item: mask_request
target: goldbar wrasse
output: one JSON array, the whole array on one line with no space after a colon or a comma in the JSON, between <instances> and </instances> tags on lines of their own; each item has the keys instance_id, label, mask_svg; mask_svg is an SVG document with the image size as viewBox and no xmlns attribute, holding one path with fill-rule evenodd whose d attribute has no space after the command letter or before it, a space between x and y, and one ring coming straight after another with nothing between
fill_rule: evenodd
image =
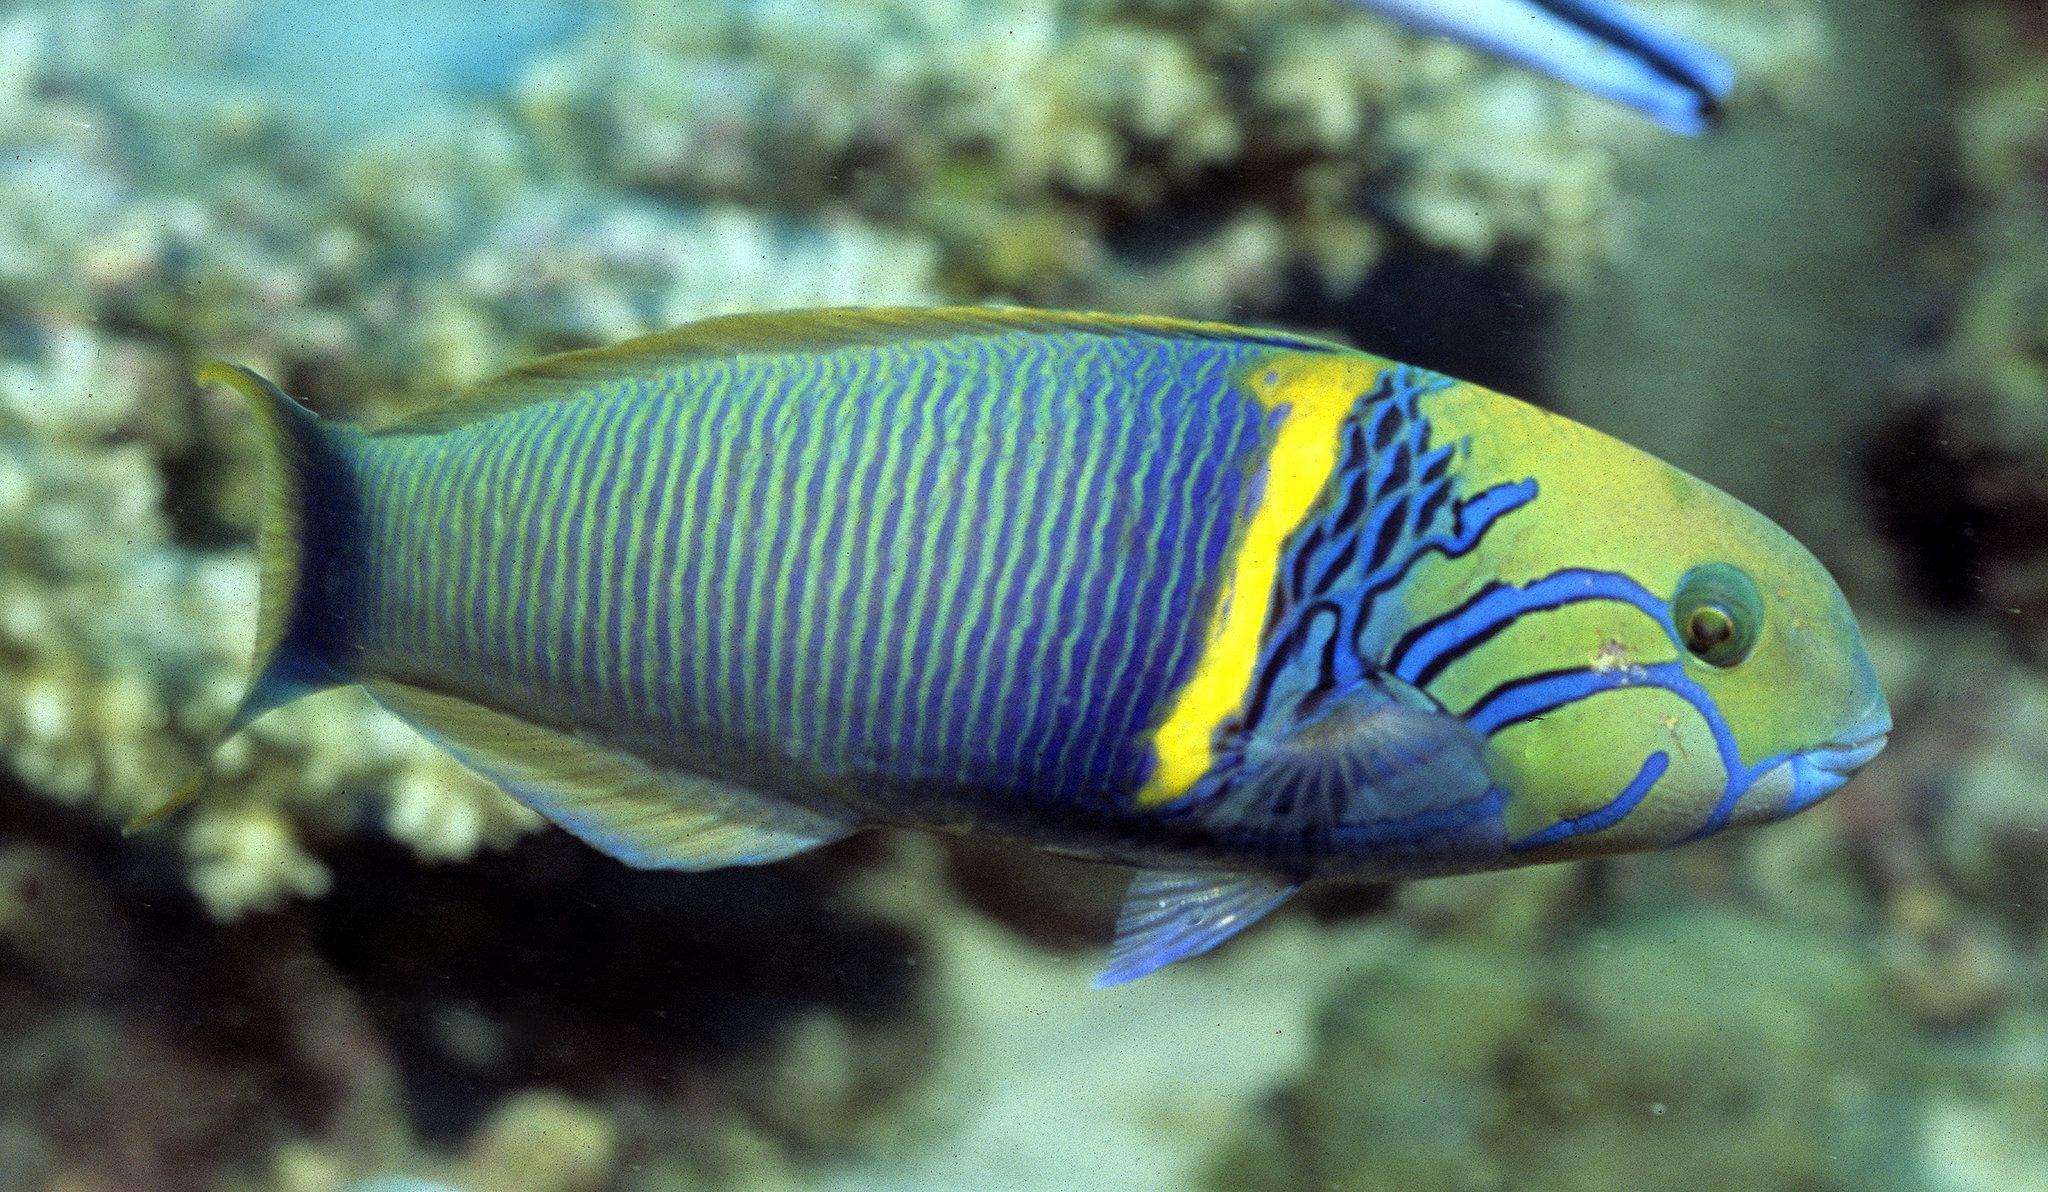
<instances>
[{"instance_id":1,"label":"goldbar wrasse","mask_svg":"<svg viewBox=\"0 0 2048 1192\"><path fill-rule=\"evenodd\" d=\"M249 370L214 364L201 374L244 395L267 434L258 680L224 735L301 694L350 682L549 819L631 865L692 870L778 860L880 823L989 834L1137 868L1103 984L1127 980L1217 945L1313 879L1408 879L1667 846L1799 812L1838 787L1884 745L1891 720L1848 606L1821 564L1777 526L1727 495L1603 434L1494 392L1311 338L1164 319L973 309L831 311L735 317L534 363L379 432L321 420Z\"/></svg>"}]
</instances>

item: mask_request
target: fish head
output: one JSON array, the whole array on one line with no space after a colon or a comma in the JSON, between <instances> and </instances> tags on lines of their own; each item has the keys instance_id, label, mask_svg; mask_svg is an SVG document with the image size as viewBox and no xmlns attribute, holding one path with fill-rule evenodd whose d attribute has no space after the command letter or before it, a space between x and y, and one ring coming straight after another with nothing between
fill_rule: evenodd
<instances>
[{"instance_id":1,"label":"fish head","mask_svg":"<svg viewBox=\"0 0 2048 1192\"><path fill-rule=\"evenodd\" d=\"M1719 489L1590 428L1467 385L1440 406L1437 429L1465 430L1461 482L1467 493L1506 483L1530 486L1534 497L1502 518L1466 557L1443 559L1417 582L1426 607L1462 610L1463 623L1437 615L1437 666L1407 663L1429 693L1483 735L1486 767L1503 796L1503 842L1515 863L1658 848L1791 815L1822 800L1883 749L1892 721L1855 618L1837 584L1811 552L1769 519Z\"/></svg>"}]
</instances>

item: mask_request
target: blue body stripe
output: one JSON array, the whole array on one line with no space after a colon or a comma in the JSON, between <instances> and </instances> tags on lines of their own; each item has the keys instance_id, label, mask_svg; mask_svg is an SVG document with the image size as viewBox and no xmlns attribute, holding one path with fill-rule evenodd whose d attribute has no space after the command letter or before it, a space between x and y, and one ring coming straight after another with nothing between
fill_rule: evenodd
<instances>
[{"instance_id":1,"label":"blue body stripe","mask_svg":"<svg viewBox=\"0 0 2048 1192\"><path fill-rule=\"evenodd\" d=\"M1014 600L1027 609L1037 603L1043 593L1017 590L1017 580L1039 513L1018 489L981 503L993 510L997 526L987 550L986 580L973 586L971 607L962 614L969 644L964 690L960 688L939 735L938 751L959 761L955 779L969 784L1003 776L991 763L1001 747L990 735L990 717L999 717L1004 704L1016 699L1019 693L997 688L996 644L1008 640L1008 620L1019 615L1019 609L1003 605ZM994 432L996 464L1008 460L1016 485L1030 484L1031 439L1050 431L1043 423L1046 407L1043 383L1044 345L1034 343L1013 363L1008 380L1017 390L1006 404L1018 412L1014 418L1000 420Z\"/></svg>"},{"instance_id":2,"label":"blue body stripe","mask_svg":"<svg viewBox=\"0 0 2048 1192\"><path fill-rule=\"evenodd\" d=\"M778 526L764 521L762 511L787 463L787 452L777 441L788 407L808 394L808 379L770 386L758 402L748 425L748 449L743 453L742 482L734 488L737 496L721 530L734 569L731 600L723 610L731 630L718 639L726 646L719 666L726 679L724 701L734 713L736 735L756 739L766 725L765 708L759 698L759 672L750 662L754 654L751 638L757 636L771 553L761 542L765 534L771 545ZM748 541L734 544L730 535L741 526L748 531Z\"/></svg>"},{"instance_id":3,"label":"blue body stripe","mask_svg":"<svg viewBox=\"0 0 2048 1192\"><path fill-rule=\"evenodd\" d=\"M955 777L944 744L947 723L968 713L945 696L955 676L940 662L941 650L933 649L930 656L886 687L889 702L877 711L870 738L878 752L892 753L911 765L919 778ZM961 586L954 599L923 602L917 613L934 621L933 644L950 654L956 643L970 641L987 628L972 621L977 577L987 583L988 518L1000 496L983 490L954 493L953 503L959 512L946 539L923 538L924 554L941 572L941 583L930 591L939 596L949 583ZM940 443L953 439L976 446L978 456L993 456L1000 452L998 433L989 426L1004 396L995 370L979 360L941 376L948 382L956 375L969 389L951 383L933 394L934 403L962 413L962 423L942 429ZM909 501L896 501L884 530L891 565L900 566L912 549L905 537ZM908 627L905 610L893 610L876 655L884 663L898 657ZM921 479L944 471L943 449L935 449L925 461ZM965 472L955 480L967 483Z\"/></svg>"},{"instance_id":4,"label":"blue body stripe","mask_svg":"<svg viewBox=\"0 0 2048 1192\"><path fill-rule=\"evenodd\" d=\"M607 674L620 659L622 642L613 622L624 595L617 567L623 544L607 526L624 483L627 469L632 466L630 428L647 399L644 380L636 380L611 400L617 412L603 432L591 482L593 494L588 507L589 545L582 553L592 566L585 574L576 617L583 630L578 645L581 687L590 703L605 706L612 715L618 715L614 690Z\"/></svg>"},{"instance_id":5,"label":"blue body stripe","mask_svg":"<svg viewBox=\"0 0 2048 1192\"><path fill-rule=\"evenodd\" d=\"M843 351L824 365L769 355L707 360L509 411L448 432L367 437L358 474L376 488L362 541L392 558L359 623L381 658L413 656L539 720L685 751L695 745L745 753L770 740L777 755L829 772L997 789L1014 798L1112 802L1141 786L1151 762L1144 734L1196 662L1234 528L1252 494L1256 459L1275 423L1235 378L1265 346L1221 340L1034 335ZM469 536L431 574L398 562L448 531ZM949 491L978 466L987 491Z\"/></svg>"},{"instance_id":6,"label":"blue body stripe","mask_svg":"<svg viewBox=\"0 0 2048 1192\"><path fill-rule=\"evenodd\" d=\"M946 403L938 396L964 382L947 367L929 379L930 390L918 392L914 424L906 428L910 436L901 450L913 478L902 504L920 510L924 519L916 575L903 589L908 608L924 608L941 579L938 569L961 548L962 520L979 494L953 493L941 501L937 482L943 462L935 458L936 444L961 432L946 429ZM941 642L949 640L950 627L941 615L894 617L875 662L896 669L875 678L891 698L887 714L903 722L906 738L915 736L923 709L917 699L917 689ZM917 462L917 443L925 444L930 453ZM884 531L893 538L900 530L900 521Z\"/></svg>"}]
</instances>

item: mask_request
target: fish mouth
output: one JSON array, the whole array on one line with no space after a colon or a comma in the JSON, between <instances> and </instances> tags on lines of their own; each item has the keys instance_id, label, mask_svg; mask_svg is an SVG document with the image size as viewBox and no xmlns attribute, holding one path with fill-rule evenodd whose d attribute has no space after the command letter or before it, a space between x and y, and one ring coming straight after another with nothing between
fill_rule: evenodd
<instances>
[{"instance_id":1,"label":"fish mouth","mask_svg":"<svg viewBox=\"0 0 2048 1192\"><path fill-rule=\"evenodd\" d=\"M1813 806L1846 784L1851 776L1877 756L1885 747L1892 727L1888 711L1881 702L1850 729L1821 745L1793 754L1760 775L1741 796L1723 826L1754 825L1783 819Z\"/></svg>"},{"instance_id":2,"label":"fish mouth","mask_svg":"<svg viewBox=\"0 0 2048 1192\"><path fill-rule=\"evenodd\" d=\"M1808 764L1820 771L1846 779L1877 756L1887 744L1890 732L1888 723L1885 729L1871 732L1859 737L1832 742L1807 752L1804 757Z\"/></svg>"},{"instance_id":3,"label":"fish mouth","mask_svg":"<svg viewBox=\"0 0 2048 1192\"><path fill-rule=\"evenodd\" d=\"M1791 760L1793 788L1780 814L1789 815L1808 807L1836 791L1886 747L1892 727L1888 710L1881 703L1876 712L1856 727L1829 742L1794 756Z\"/></svg>"}]
</instances>

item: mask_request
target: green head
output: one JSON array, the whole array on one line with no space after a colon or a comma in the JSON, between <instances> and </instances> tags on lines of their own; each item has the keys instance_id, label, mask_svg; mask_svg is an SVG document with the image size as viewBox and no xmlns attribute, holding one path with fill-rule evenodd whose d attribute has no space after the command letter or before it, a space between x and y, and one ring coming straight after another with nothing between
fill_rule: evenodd
<instances>
[{"instance_id":1,"label":"green head","mask_svg":"<svg viewBox=\"0 0 2048 1192\"><path fill-rule=\"evenodd\" d=\"M1493 524L1473 551L1418 568L1406 591L1409 629L1391 664L1484 735L1486 767L1502 793L1506 843L1515 862L1655 848L1792 814L1828 795L1882 748L1892 723L1857 626L1839 588L1812 554L1768 519L1717 489L1598 432L1474 386L1452 385L1422 401L1437 443L1460 440L1459 489L1466 494L1511 485L1527 499Z\"/></svg>"}]
</instances>

